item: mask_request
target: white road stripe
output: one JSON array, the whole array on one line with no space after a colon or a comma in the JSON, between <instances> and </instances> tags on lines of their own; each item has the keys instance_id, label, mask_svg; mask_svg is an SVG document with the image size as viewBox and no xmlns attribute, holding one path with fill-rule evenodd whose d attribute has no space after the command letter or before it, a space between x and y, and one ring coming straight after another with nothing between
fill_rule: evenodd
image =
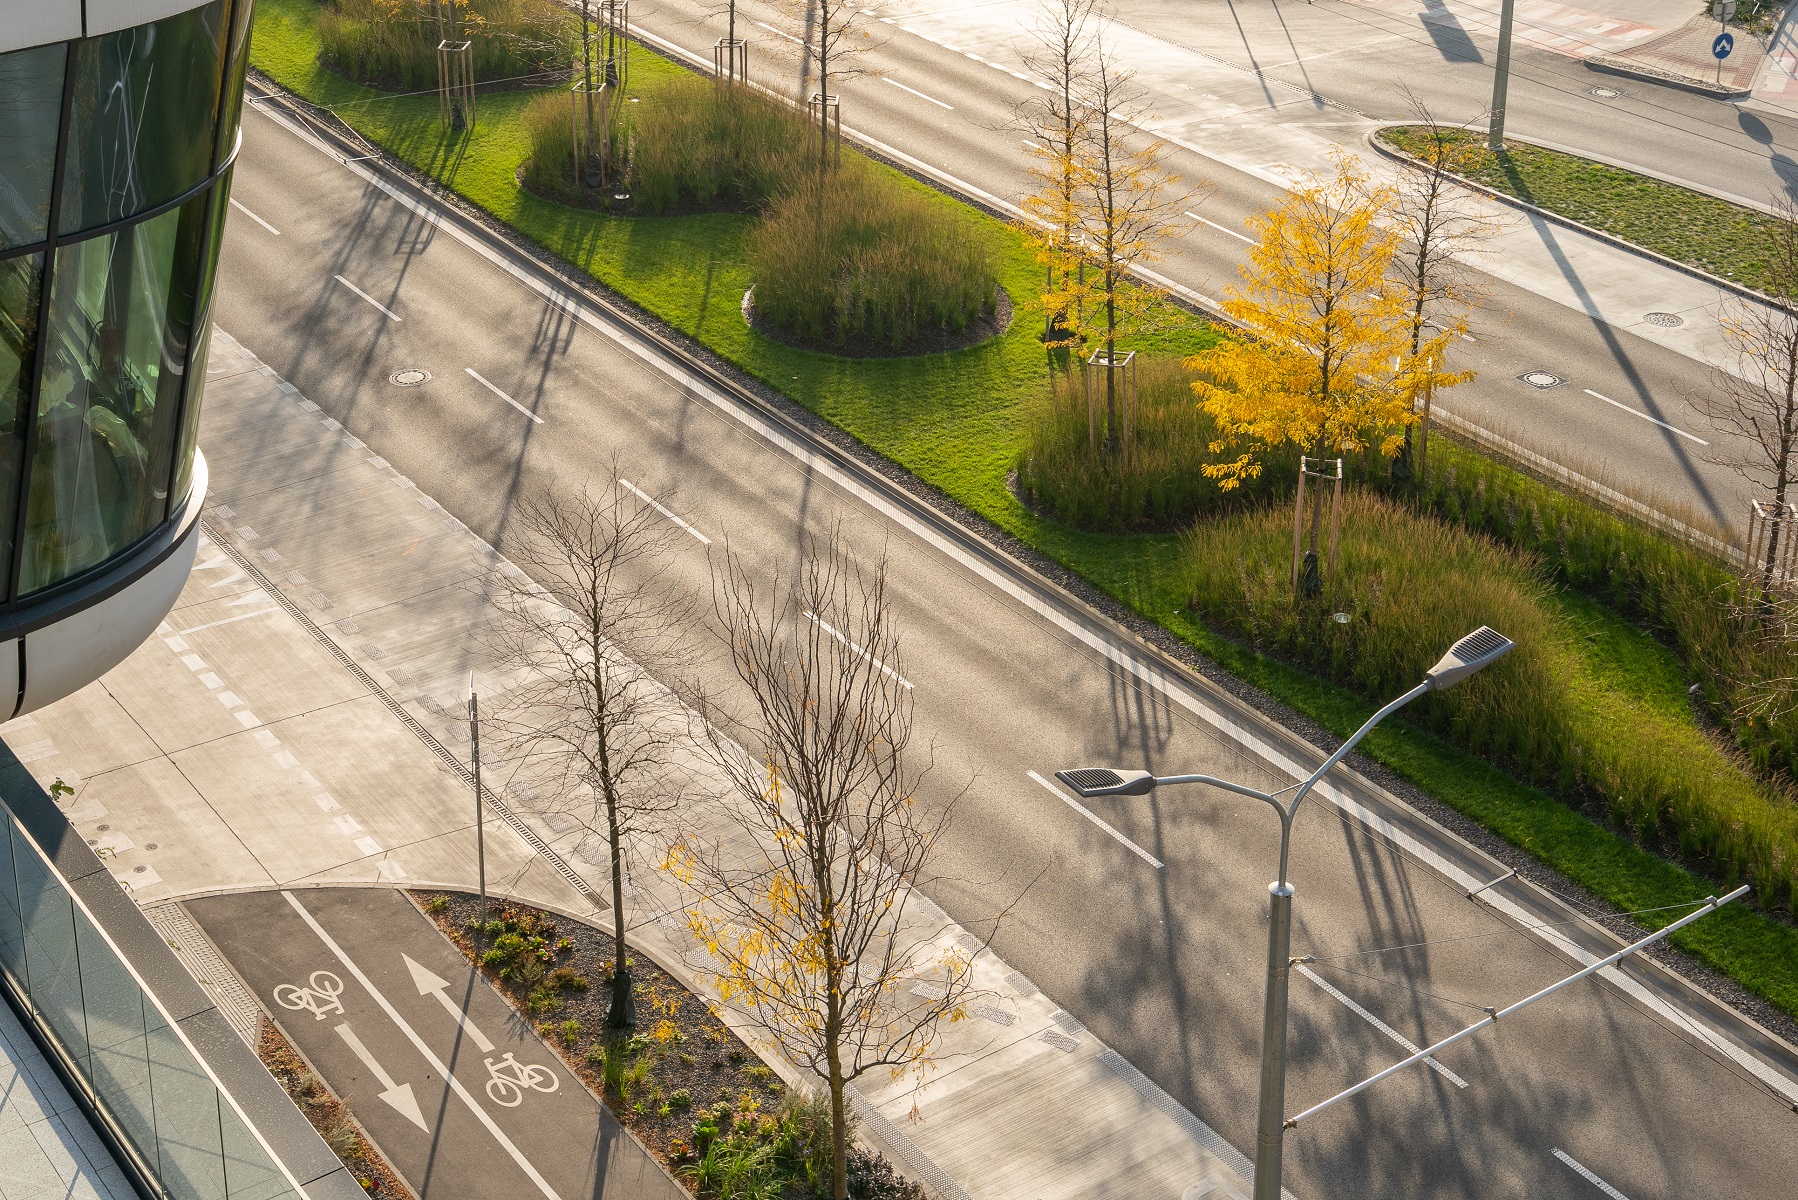
<instances>
[{"instance_id":1,"label":"white road stripe","mask_svg":"<svg viewBox=\"0 0 1798 1200\"><path fill-rule=\"evenodd\" d=\"M542 418L512 398L477 372L472 368L465 368L466 373L493 393L537 424L543 424Z\"/></svg>"},{"instance_id":2,"label":"white road stripe","mask_svg":"<svg viewBox=\"0 0 1798 1200\"><path fill-rule=\"evenodd\" d=\"M867 651L850 640L843 634L810 610L804 613L805 617L813 622L856 654L865 659L881 671L901 684L909 690L915 689L913 684Z\"/></svg>"},{"instance_id":3,"label":"white road stripe","mask_svg":"<svg viewBox=\"0 0 1798 1200\"><path fill-rule=\"evenodd\" d=\"M1029 776L1058 798L1078 812L1156 869L1162 869L1164 864L1104 820L1033 770L1028 772Z\"/></svg>"},{"instance_id":4,"label":"white road stripe","mask_svg":"<svg viewBox=\"0 0 1798 1200\"><path fill-rule=\"evenodd\" d=\"M1319 987L1406 1050L1410 1054L1416 1054L1419 1047L1314 972L1307 965L1299 964L1297 969ZM1459 1088L1467 1088L1467 1081L1432 1057L1427 1057L1423 1061Z\"/></svg>"},{"instance_id":5,"label":"white road stripe","mask_svg":"<svg viewBox=\"0 0 1798 1200\"><path fill-rule=\"evenodd\" d=\"M1041 148L1038 144L1028 139L1023 139L1023 145L1024 145L1032 150L1040 150Z\"/></svg>"},{"instance_id":6,"label":"white road stripe","mask_svg":"<svg viewBox=\"0 0 1798 1200\"><path fill-rule=\"evenodd\" d=\"M754 24L780 37L798 44L805 45L802 39L784 32L764 22L759 21L755 21Z\"/></svg>"},{"instance_id":7,"label":"white road stripe","mask_svg":"<svg viewBox=\"0 0 1798 1200\"><path fill-rule=\"evenodd\" d=\"M382 312L393 321L400 322L401 318L370 295L349 281L339 273L333 277L338 282Z\"/></svg>"},{"instance_id":8,"label":"white road stripe","mask_svg":"<svg viewBox=\"0 0 1798 1200\"><path fill-rule=\"evenodd\" d=\"M1563 1150L1555 1148L1552 1153L1565 1164L1578 1173L1614 1200L1630 1200L1627 1196L1575 1160Z\"/></svg>"},{"instance_id":9,"label":"white road stripe","mask_svg":"<svg viewBox=\"0 0 1798 1200\"><path fill-rule=\"evenodd\" d=\"M487 1129L548 1200L562 1200L531 1162L516 1146L442 1060L404 1019L361 969L322 927L292 892L283 890L282 895L331 952L357 980L421 1054L440 1074L474 1115Z\"/></svg>"},{"instance_id":10,"label":"white road stripe","mask_svg":"<svg viewBox=\"0 0 1798 1200\"><path fill-rule=\"evenodd\" d=\"M1646 413L1589 389L1583 389L1586 394L1649 422L1702 445L1708 446L1710 443L1704 439L1651 416Z\"/></svg>"},{"instance_id":11,"label":"white road stripe","mask_svg":"<svg viewBox=\"0 0 1798 1200\"><path fill-rule=\"evenodd\" d=\"M1251 245L1257 244L1255 240L1241 233L1197 215L1189 211L1184 211L1183 215L1221 232Z\"/></svg>"},{"instance_id":12,"label":"white road stripe","mask_svg":"<svg viewBox=\"0 0 1798 1200\"><path fill-rule=\"evenodd\" d=\"M706 546L711 545L711 540L640 489L627 480L620 479L618 484L652 507L674 524Z\"/></svg>"},{"instance_id":13,"label":"white road stripe","mask_svg":"<svg viewBox=\"0 0 1798 1200\"><path fill-rule=\"evenodd\" d=\"M887 77L882 77L884 81L930 103L934 104L947 110L953 111L953 106L918 91Z\"/></svg>"},{"instance_id":14,"label":"white road stripe","mask_svg":"<svg viewBox=\"0 0 1798 1200\"><path fill-rule=\"evenodd\" d=\"M280 236L280 231L238 201L234 196L229 200L230 205L236 208L275 236Z\"/></svg>"},{"instance_id":15,"label":"white road stripe","mask_svg":"<svg viewBox=\"0 0 1798 1200\"><path fill-rule=\"evenodd\" d=\"M179 635L184 636L189 634L242 620L270 614L280 610L276 608L267 608L241 614L179 631Z\"/></svg>"}]
</instances>

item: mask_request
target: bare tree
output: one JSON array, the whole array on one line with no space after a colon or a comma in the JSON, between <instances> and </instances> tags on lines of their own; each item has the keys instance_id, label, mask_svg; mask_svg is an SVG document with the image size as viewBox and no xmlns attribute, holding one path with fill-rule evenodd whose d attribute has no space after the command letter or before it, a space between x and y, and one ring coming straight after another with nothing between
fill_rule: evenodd
<instances>
[{"instance_id":1,"label":"bare tree","mask_svg":"<svg viewBox=\"0 0 1798 1200\"><path fill-rule=\"evenodd\" d=\"M1075 275L1085 269L1078 247L1081 228L1081 200L1091 132L1091 110L1085 102L1096 26L1096 0L1042 0L1034 33L1036 46L1024 56L1026 68L1048 87L1034 92L1014 110L1014 126L1032 144L1030 174L1037 188L1021 202L1028 219L1021 229L1046 270L1043 343L1053 346L1070 344L1076 335L1067 318L1069 307L1079 304L1079 281Z\"/></svg>"},{"instance_id":2,"label":"bare tree","mask_svg":"<svg viewBox=\"0 0 1798 1200\"><path fill-rule=\"evenodd\" d=\"M832 1121L834 1198L847 1197L847 1087L870 1070L920 1068L934 1052L941 1022L959 1018L972 993L971 960L957 949L945 953L902 928L913 889L925 873L953 803L929 811L915 794L922 772L911 763L912 689L900 674L900 641L888 607L886 565L866 573L852 563L838 534L809 547L795 575L763 590L734 559L725 570L716 605L733 669L749 698L738 727L753 753L719 733L722 713L709 712L710 753L728 784L728 804L756 847L747 857L688 833L669 853L668 867L697 894L688 921L720 963L713 973L723 1000L771 1038L794 1061L815 1071L828 1085Z\"/></svg>"},{"instance_id":3,"label":"bare tree","mask_svg":"<svg viewBox=\"0 0 1798 1200\"><path fill-rule=\"evenodd\" d=\"M1408 85L1400 87L1419 134L1409 148L1413 158L1393 188L1387 214L1405 241L1392 263L1406 302L1411 361L1416 365L1407 379L1413 410L1422 405L1419 421L1405 428L1403 445L1392 461L1392 476L1401 482L1424 470L1432 399L1437 387L1462 382L1464 378L1437 379L1448 348L1465 332L1470 311L1485 298L1478 275L1469 263L1502 228L1502 222L1481 209L1458 185L1470 159L1482 152L1480 142L1461 127L1442 124ZM1413 459L1413 428L1418 449Z\"/></svg>"},{"instance_id":4,"label":"bare tree","mask_svg":"<svg viewBox=\"0 0 1798 1200\"><path fill-rule=\"evenodd\" d=\"M863 70L855 64L858 57L875 47L870 35L858 26L857 21L867 10L854 0L776 0L788 15L803 50L798 101L802 104L809 102L805 92L810 70L814 65L817 73L817 93L825 99L819 106L820 168L827 168L835 161L831 150L833 133L830 116L831 85L861 76Z\"/></svg>"},{"instance_id":5,"label":"bare tree","mask_svg":"<svg viewBox=\"0 0 1798 1200\"><path fill-rule=\"evenodd\" d=\"M601 488L521 502L517 514L518 545L512 557L522 576L501 575L489 643L499 668L517 681L501 699L494 725L507 753L536 786L549 794L546 809L577 819L590 836L604 837L609 848L614 950L612 994L606 1023L618 1029L635 1025L623 905L626 854L630 842L678 804L680 792L673 762L688 733L684 712L654 677L673 678L690 662L678 637L692 607L669 578L676 534L651 505L626 496L614 474Z\"/></svg>"},{"instance_id":6,"label":"bare tree","mask_svg":"<svg viewBox=\"0 0 1798 1200\"><path fill-rule=\"evenodd\" d=\"M1763 223L1764 301L1732 298L1725 302L1720 323L1735 360L1730 369L1714 368L1712 388L1693 395L1692 402L1714 425L1731 436L1718 440L1700 454L1709 462L1732 470L1756 487L1767 491L1782 514L1798 471L1798 206L1783 198L1776 201L1774 219ZM1775 522L1768 535L1762 591L1770 587L1784 521Z\"/></svg>"},{"instance_id":7,"label":"bare tree","mask_svg":"<svg viewBox=\"0 0 1798 1200\"><path fill-rule=\"evenodd\" d=\"M1079 198L1080 245L1097 278L1086 290L1090 298L1102 303L1103 320L1095 313L1086 315L1081 323L1103 338L1108 364L1117 362L1116 345L1120 330L1139 326L1157 292L1143 280L1130 278L1136 268L1158 259L1159 240L1186 227L1181 212L1197 201L1202 189L1185 186L1167 169L1168 145L1161 139L1139 131L1147 119L1142 89L1106 46L1103 24L1094 32L1082 103L1090 130ZM1116 370L1105 370L1106 448L1114 453L1121 445Z\"/></svg>"}]
</instances>

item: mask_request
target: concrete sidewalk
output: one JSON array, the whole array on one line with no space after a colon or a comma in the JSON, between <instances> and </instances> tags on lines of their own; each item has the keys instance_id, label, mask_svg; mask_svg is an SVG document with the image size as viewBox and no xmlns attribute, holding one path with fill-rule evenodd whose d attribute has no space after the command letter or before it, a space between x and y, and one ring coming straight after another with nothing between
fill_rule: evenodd
<instances>
[{"instance_id":1,"label":"concrete sidewalk","mask_svg":"<svg viewBox=\"0 0 1798 1200\"><path fill-rule=\"evenodd\" d=\"M141 904L247 889L357 883L472 888L475 873L472 794L461 775L466 749L459 709L486 610L482 581L514 568L225 334L215 330L202 439L213 473L200 561L168 623L125 664L77 695L0 731L39 779L72 785L65 811ZM1247 1196L1252 1167L1237 1151L937 908L922 899L908 908L921 947L971 951L983 1001L971 1019L949 1026L937 1068L924 1082L870 1077L855 1100L866 1133L940 1197L1024 1199ZM588 921L607 915L588 882L604 882L604 846L565 817L532 815L529 789L516 788L500 802L486 842L492 889ZM686 930L676 885L644 869L630 899L636 946L691 985L710 961ZM791 1083L801 1078L788 1063L774 1062Z\"/></svg>"}]
</instances>

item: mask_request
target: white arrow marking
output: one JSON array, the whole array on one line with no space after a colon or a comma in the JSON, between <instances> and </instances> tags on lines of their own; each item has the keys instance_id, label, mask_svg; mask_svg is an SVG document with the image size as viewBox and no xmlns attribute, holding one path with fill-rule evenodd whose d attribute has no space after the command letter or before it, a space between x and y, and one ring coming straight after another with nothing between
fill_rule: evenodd
<instances>
[{"instance_id":1,"label":"white arrow marking","mask_svg":"<svg viewBox=\"0 0 1798 1200\"><path fill-rule=\"evenodd\" d=\"M337 1025L336 1031L361 1061L375 1076L385 1090L380 1093L380 1098L417 1126L422 1131L429 1132L429 1128L424 1120L420 1109L409 1084L397 1084L389 1074L383 1069L347 1023Z\"/></svg>"},{"instance_id":2,"label":"white arrow marking","mask_svg":"<svg viewBox=\"0 0 1798 1200\"><path fill-rule=\"evenodd\" d=\"M452 1001L446 993L449 983L406 955L402 955L420 995L433 994L447 1011L469 1035L484 1054L494 1051L494 1045L478 1028L463 1010Z\"/></svg>"}]
</instances>

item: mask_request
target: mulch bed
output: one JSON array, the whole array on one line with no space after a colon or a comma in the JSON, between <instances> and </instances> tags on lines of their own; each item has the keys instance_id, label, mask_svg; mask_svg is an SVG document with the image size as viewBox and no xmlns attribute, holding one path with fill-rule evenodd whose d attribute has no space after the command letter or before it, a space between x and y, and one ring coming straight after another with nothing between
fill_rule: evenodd
<instances>
[{"instance_id":1,"label":"mulch bed","mask_svg":"<svg viewBox=\"0 0 1798 1200\"><path fill-rule=\"evenodd\" d=\"M550 1007L540 989L533 1005L532 989L483 965L483 972L559 1053L571 1070L668 1169L677 1169L699 1115L726 1103L735 1111L773 1111L785 1090L777 1076L708 1009L706 1002L642 956L630 960L637 1011L635 1035L627 1040L605 1027L613 944L609 933L519 904L490 901L490 919L535 921L551 955L550 972L565 968L586 982L586 988L558 990ZM418 891L411 893L444 933L474 962L471 928L479 902L475 896L453 892ZM597 1050L611 1044L636 1045L630 1064L642 1074L622 1092L607 1094ZM689 1099L685 1105L669 1101L683 1090Z\"/></svg>"},{"instance_id":2,"label":"mulch bed","mask_svg":"<svg viewBox=\"0 0 1798 1200\"><path fill-rule=\"evenodd\" d=\"M347 1104L329 1090L320 1077L314 1073L273 1022L265 1018L261 1022L257 1049L259 1058L330 1147L370 1195L395 1200L412 1200L413 1193L366 1137L351 1115Z\"/></svg>"}]
</instances>

